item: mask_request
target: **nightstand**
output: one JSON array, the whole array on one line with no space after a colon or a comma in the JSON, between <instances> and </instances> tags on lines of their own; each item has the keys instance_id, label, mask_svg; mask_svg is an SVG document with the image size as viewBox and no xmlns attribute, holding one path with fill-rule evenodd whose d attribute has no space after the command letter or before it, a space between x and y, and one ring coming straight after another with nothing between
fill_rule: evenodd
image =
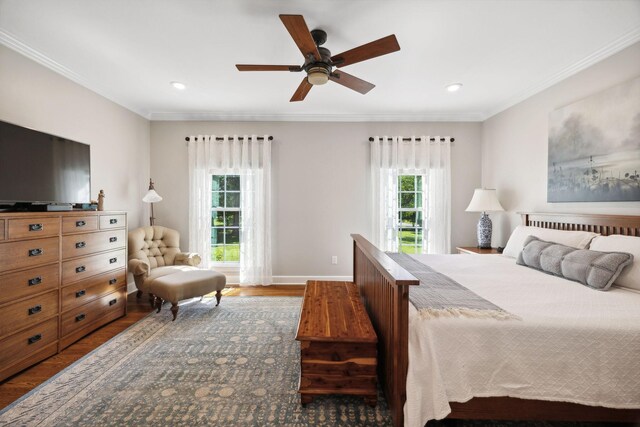
<instances>
[{"instance_id":1,"label":"nightstand","mask_svg":"<svg viewBox=\"0 0 640 427\"><path fill-rule=\"evenodd\" d=\"M479 248L475 247L455 247L459 254L499 254L498 250L496 248L484 249Z\"/></svg>"}]
</instances>

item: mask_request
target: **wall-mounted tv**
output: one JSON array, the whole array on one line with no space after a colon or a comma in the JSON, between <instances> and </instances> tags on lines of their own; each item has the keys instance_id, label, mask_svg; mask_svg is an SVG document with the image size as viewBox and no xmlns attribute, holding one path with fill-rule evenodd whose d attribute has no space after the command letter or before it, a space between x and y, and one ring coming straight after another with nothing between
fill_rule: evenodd
<instances>
[{"instance_id":1,"label":"wall-mounted tv","mask_svg":"<svg viewBox=\"0 0 640 427\"><path fill-rule=\"evenodd\" d=\"M90 173L90 146L82 143L0 121L0 205L25 204L65 204L88 203L90 199L91 186Z\"/></svg>"}]
</instances>

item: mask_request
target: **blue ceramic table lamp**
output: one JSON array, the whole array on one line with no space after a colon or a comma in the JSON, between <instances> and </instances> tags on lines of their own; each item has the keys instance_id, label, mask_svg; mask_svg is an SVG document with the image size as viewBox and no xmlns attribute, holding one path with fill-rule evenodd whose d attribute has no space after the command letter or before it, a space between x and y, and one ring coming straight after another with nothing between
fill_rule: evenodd
<instances>
[{"instance_id":1,"label":"blue ceramic table lamp","mask_svg":"<svg viewBox=\"0 0 640 427\"><path fill-rule=\"evenodd\" d=\"M491 248L492 223L487 213L488 212L505 211L498 200L495 189L475 189L472 199L469 205L466 209L467 212L482 212L477 228L478 248Z\"/></svg>"}]
</instances>

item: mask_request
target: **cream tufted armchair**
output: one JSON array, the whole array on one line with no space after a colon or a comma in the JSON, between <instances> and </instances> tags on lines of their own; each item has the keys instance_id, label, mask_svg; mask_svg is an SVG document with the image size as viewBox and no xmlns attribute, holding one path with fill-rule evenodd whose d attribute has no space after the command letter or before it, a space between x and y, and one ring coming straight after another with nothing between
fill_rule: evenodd
<instances>
[{"instance_id":1,"label":"cream tufted armchair","mask_svg":"<svg viewBox=\"0 0 640 427\"><path fill-rule=\"evenodd\" d=\"M149 302L160 311L163 300L172 302L172 310L175 320L178 310L178 300L200 296L215 291L218 305L221 298L221 290L226 286L226 279L224 275L216 272L197 268L201 261L199 254L182 252L179 247L179 233L175 230L160 226L147 226L130 231L128 237L128 253L129 271L133 274L139 297L146 291L149 295Z\"/></svg>"}]
</instances>

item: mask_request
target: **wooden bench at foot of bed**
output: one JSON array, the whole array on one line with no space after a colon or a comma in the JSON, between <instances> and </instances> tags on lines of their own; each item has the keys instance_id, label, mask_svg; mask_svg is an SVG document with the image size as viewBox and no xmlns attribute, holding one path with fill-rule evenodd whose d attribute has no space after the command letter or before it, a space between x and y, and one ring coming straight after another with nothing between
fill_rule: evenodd
<instances>
[{"instance_id":1,"label":"wooden bench at foot of bed","mask_svg":"<svg viewBox=\"0 0 640 427\"><path fill-rule=\"evenodd\" d=\"M344 394L363 396L369 405L375 406L377 402L377 339L372 325L362 304L355 284L349 282L309 281L306 286L296 338L301 344L301 368L299 390L302 404L311 403L315 395Z\"/></svg>"}]
</instances>

